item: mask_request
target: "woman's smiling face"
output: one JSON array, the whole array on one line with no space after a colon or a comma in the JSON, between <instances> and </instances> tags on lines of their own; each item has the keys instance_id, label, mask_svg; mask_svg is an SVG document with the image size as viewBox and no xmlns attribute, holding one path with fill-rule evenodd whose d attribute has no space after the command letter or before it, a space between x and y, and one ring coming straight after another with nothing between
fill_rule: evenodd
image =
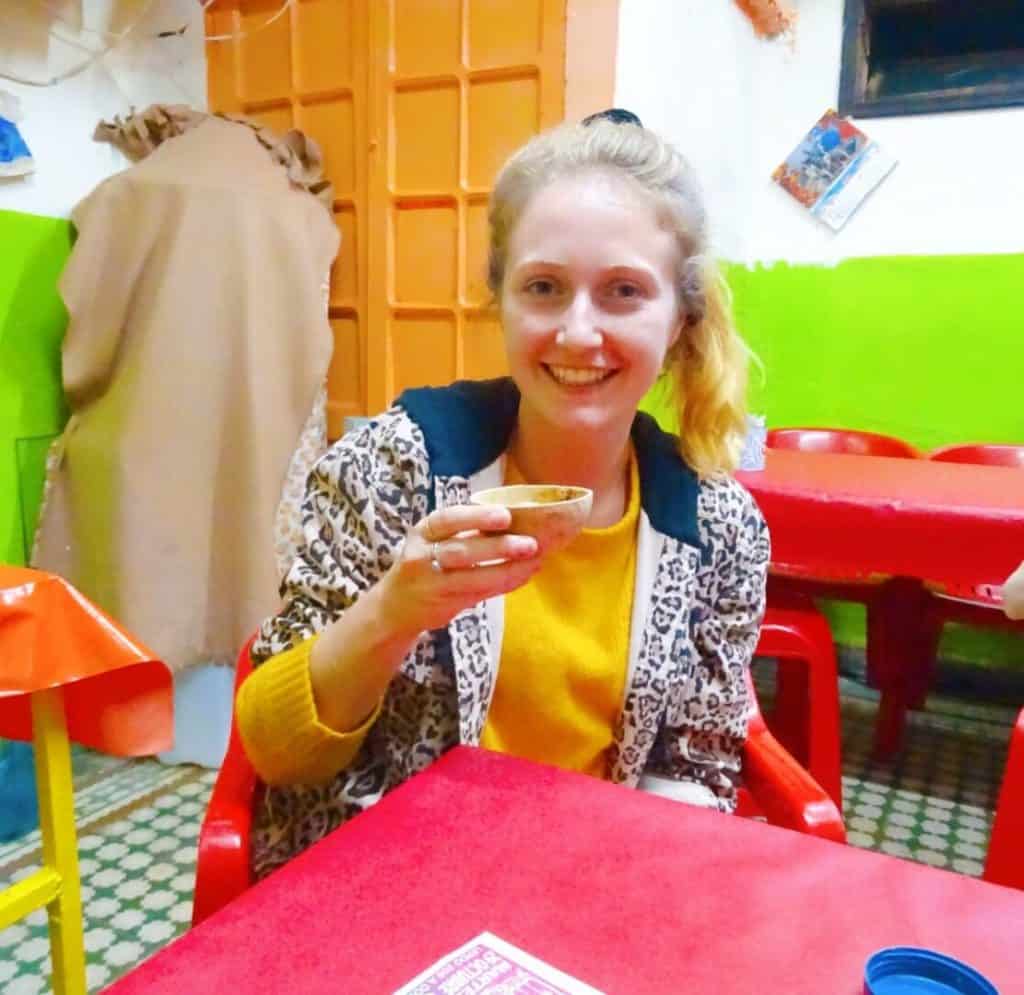
<instances>
[{"instance_id":1,"label":"woman's smiling face","mask_svg":"<svg viewBox=\"0 0 1024 995\"><path fill-rule=\"evenodd\" d=\"M555 180L532 196L511 234L501 297L502 320L511 373L522 394L522 403L552 429L588 432L630 424L640 401L660 373L666 352L679 336L683 321L676 290L679 250L673 234L659 223L653 202L626 179L596 171Z\"/></svg>"}]
</instances>

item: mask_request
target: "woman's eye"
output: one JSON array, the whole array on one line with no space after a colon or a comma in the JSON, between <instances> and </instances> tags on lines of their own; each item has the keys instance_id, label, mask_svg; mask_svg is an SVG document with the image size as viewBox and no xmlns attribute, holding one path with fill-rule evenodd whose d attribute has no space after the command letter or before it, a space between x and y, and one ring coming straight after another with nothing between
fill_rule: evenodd
<instances>
[{"instance_id":1,"label":"woman's eye","mask_svg":"<svg viewBox=\"0 0 1024 995\"><path fill-rule=\"evenodd\" d=\"M545 279L535 279L527 283L525 287L526 292L531 295L544 297L553 295L558 290L553 280Z\"/></svg>"},{"instance_id":2,"label":"woman's eye","mask_svg":"<svg viewBox=\"0 0 1024 995\"><path fill-rule=\"evenodd\" d=\"M610 286L610 292L613 297L624 300L631 300L640 297L642 293L641 288L635 284L629 283L618 283Z\"/></svg>"}]
</instances>

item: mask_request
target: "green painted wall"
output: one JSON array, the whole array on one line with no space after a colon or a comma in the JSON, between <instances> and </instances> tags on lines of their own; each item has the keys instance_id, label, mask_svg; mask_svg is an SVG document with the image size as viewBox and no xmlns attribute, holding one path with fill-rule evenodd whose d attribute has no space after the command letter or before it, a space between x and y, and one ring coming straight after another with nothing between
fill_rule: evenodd
<instances>
[{"instance_id":1,"label":"green painted wall","mask_svg":"<svg viewBox=\"0 0 1024 995\"><path fill-rule=\"evenodd\" d=\"M925 449L958 441L1024 442L1024 255L959 257L897 257L848 260L832 268L813 266L727 267L726 274L733 289L738 325L766 368L763 380L754 373L750 407L766 414L770 425L817 424L866 429L900 436Z\"/></svg>"},{"instance_id":2,"label":"green painted wall","mask_svg":"<svg viewBox=\"0 0 1024 995\"><path fill-rule=\"evenodd\" d=\"M61 388L60 348L68 318L55 285L72 246L72 227L67 221L0 210L0 562L21 564L26 561L38 512L44 473L44 454L49 441L61 431L67 416Z\"/></svg>"},{"instance_id":3,"label":"green painted wall","mask_svg":"<svg viewBox=\"0 0 1024 995\"><path fill-rule=\"evenodd\" d=\"M732 289L738 326L764 365L763 375L752 370L750 409L766 414L768 426L817 425L856 428L900 436L925 449L961 440L1024 443L1024 255L866 258L845 261L834 267L780 264L750 268L729 263L724 270ZM946 656L985 662L1024 661L1024 642L1016 638L966 632L950 625L941 651ZM852 645L863 644L863 615L858 609L844 607L833 614L839 640ZM655 390L645 406L669 425L664 391Z\"/></svg>"}]
</instances>

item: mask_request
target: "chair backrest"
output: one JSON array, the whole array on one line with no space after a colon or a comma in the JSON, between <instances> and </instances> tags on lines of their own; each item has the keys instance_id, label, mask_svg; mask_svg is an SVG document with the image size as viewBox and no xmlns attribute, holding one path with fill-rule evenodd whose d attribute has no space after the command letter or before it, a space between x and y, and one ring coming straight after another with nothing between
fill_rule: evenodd
<instances>
[{"instance_id":1,"label":"chair backrest","mask_svg":"<svg viewBox=\"0 0 1024 995\"><path fill-rule=\"evenodd\" d=\"M921 454L916 448L899 438L863 431L847 429L803 427L774 428L767 433L766 442L768 448L795 450L810 452L879 456L901 458L919 458Z\"/></svg>"},{"instance_id":2,"label":"chair backrest","mask_svg":"<svg viewBox=\"0 0 1024 995\"><path fill-rule=\"evenodd\" d=\"M1024 445L1000 444L958 444L939 448L928 454L928 459L944 462L981 465L1000 466L1020 469L1024 469Z\"/></svg>"}]
</instances>

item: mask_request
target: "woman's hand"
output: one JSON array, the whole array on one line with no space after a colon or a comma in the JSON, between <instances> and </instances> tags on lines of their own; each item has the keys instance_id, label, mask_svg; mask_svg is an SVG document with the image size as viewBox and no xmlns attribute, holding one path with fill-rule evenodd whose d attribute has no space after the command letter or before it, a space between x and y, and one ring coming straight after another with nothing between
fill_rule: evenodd
<instances>
[{"instance_id":1,"label":"woman's hand","mask_svg":"<svg viewBox=\"0 0 1024 995\"><path fill-rule=\"evenodd\" d=\"M540 566L542 558L537 554L537 542L530 536L499 534L509 527L511 517L507 508L464 505L438 509L426 517L410 532L396 561L380 583L385 616L395 632L412 638L425 630L443 627L462 611L483 600L509 592L525 584Z\"/></svg>"},{"instance_id":2,"label":"woman's hand","mask_svg":"<svg viewBox=\"0 0 1024 995\"><path fill-rule=\"evenodd\" d=\"M321 721L338 732L356 729L378 705L397 669L424 630L442 627L463 610L480 601L512 590L527 582L542 562L533 537L499 534L509 527L511 514L503 507L459 506L435 510L410 532L396 561L382 579L339 616L320 635L310 656L310 672L315 704Z\"/></svg>"},{"instance_id":3,"label":"woman's hand","mask_svg":"<svg viewBox=\"0 0 1024 995\"><path fill-rule=\"evenodd\" d=\"M1003 588L1003 609L1008 618L1015 620L1024 619L1024 562L1022 562L1017 569L1007 580Z\"/></svg>"}]
</instances>

